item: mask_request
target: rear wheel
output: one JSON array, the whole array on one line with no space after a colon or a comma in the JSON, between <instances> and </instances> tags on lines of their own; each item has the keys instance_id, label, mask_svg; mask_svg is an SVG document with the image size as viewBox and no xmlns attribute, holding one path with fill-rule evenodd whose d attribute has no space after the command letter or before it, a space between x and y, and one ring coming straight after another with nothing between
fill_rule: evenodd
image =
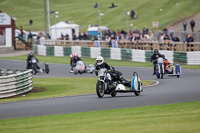
<instances>
[{"instance_id":1,"label":"rear wheel","mask_svg":"<svg viewBox=\"0 0 200 133\"><path fill-rule=\"evenodd\" d=\"M163 68L161 64L160 67L161 72L160 76L161 74L161 79L163 79L163 73L164 75L163 70Z\"/></svg>"},{"instance_id":2,"label":"rear wheel","mask_svg":"<svg viewBox=\"0 0 200 133\"><path fill-rule=\"evenodd\" d=\"M117 92L113 90L111 94L112 97L115 97L117 94Z\"/></svg>"},{"instance_id":3,"label":"rear wheel","mask_svg":"<svg viewBox=\"0 0 200 133\"><path fill-rule=\"evenodd\" d=\"M100 81L98 81L96 85L96 92L98 97L101 98L104 96L105 90L104 83Z\"/></svg>"},{"instance_id":4,"label":"rear wheel","mask_svg":"<svg viewBox=\"0 0 200 133\"><path fill-rule=\"evenodd\" d=\"M33 64L33 74L36 75L37 73L37 71L36 64Z\"/></svg>"}]
</instances>

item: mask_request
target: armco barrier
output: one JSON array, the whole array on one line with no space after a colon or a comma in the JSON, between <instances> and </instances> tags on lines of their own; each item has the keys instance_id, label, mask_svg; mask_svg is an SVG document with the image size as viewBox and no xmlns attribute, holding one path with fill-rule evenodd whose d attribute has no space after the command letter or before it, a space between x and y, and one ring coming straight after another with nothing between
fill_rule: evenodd
<instances>
[{"instance_id":1,"label":"armco barrier","mask_svg":"<svg viewBox=\"0 0 200 133\"><path fill-rule=\"evenodd\" d=\"M32 88L32 70L14 70L0 69L0 98L4 98L13 96L17 95L22 94L31 90Z\"/></svg>"}]
</instances>

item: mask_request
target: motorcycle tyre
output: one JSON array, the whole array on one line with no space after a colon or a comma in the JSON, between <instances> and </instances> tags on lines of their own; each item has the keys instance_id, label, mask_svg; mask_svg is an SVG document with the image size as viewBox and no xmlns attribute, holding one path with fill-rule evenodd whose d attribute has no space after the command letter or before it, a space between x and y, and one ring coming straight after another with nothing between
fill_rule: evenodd
<instances>
[{"instance_id":1,"label":"motorcycle tyre","mask_svg":"<svg viewBox=\"0 0 200 133\"><path fill-rule=\"evenodd\" d=\"M112 97L116 97L117 93L116 91L112 91L111 95Z\"/></svg>"},{"instance_id":2,"label":"motorcycle tyre","mask_svg":"<svg viewBox=\"0 0 200 133\"><path fill-rule=\"evenodd\" d=\"M104 94L105 94L104 83L100 81L98 81L96 85L96 93L99 98L103 98ZM103 88L102 89L102 92L100 92L100 84Z\"/></svg>"},{"instance_id":3,"label":"motorcycle tyre","mask_svg":"<svg viewBox=\"0 0 200 133\"><path fill-rule=\"evenodd\" d=\"M140 95L140 91L134 91L135 96L139 96Z\"/></svg>"}]
</instances>

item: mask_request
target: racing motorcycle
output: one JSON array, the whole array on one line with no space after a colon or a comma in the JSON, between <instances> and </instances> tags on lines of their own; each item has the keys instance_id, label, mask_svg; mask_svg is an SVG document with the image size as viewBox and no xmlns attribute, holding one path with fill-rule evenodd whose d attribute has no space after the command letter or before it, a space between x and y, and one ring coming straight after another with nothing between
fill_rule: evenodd
<instances>
[{"instance_id":1,"label":"racing motorcycle","mask_svg":"<svg viewBox=\"0 0 200 133\"><path fill-rule=\"evenodd\" d=\"M103 94L108 94L114 97L119 93L134 92L136 96L139 96L140 94L143 90L141 81L136 72L134 72L133 77L131 81L131 87L126 87L118 81L116 76L114 75L111 76L110 72L109 74L106 68L101 68L98 73L99 78L96 85L96 93L99 98L101 98L105 95Z\"/></svg>"},{"instance_id":2,"label":"racing motorcycle","mask_svg":"<svg viewBox=\"0 0 200 133\"><path fill-rule=\"evenodd\" d=\"M88 73L92 74L94 71L94 65L90 64L89 66L85 66L84 62L80 60L79 62L78 60L75 66L74 64L73 71L75 75L78 73L82 74L83 73Z\"/></svg>"},{"instance_id":3,"label":"racing motorcycle","mask_svg":"<svg viewBox=\"0 0 200 133\"><path fill-rule=\"evenodd\" d=\"M48 64L44 63L43 64L42 69L38 69L37 64L38 66L37 62L38 63L36 58L33 56L31 59L31 63L30 61L31 65L31 69L33 70L33 74L35 75L40 72L40 73L44 73L48 74L50 71Z\"/></svg>"},{"instance_id":4,"label":"racing motorcycle","mask_svg":"<svg viewBox=\"0 0 200 133\"><path fill-rule=\"evenodd\" d=\"M157 59L156 70L156 75L158 80L159 78L163 79L165 71L164 69L165 69L164 65L164 61L162 57L160 57Z\"/></svg>"},{"instance_id":5,"label":"racing motorcycle","mask_svg":"<svg viewBox=\"0 0 200 133\"><path fill-rule=\"evenodd\" d=\"M85 72L85 63L84 65L83 61L79 60L81 61L77 61L76 64L76 65L77 66L73 67L74 74L80 73L81 74Z\"/></svg>"}]
</instances>

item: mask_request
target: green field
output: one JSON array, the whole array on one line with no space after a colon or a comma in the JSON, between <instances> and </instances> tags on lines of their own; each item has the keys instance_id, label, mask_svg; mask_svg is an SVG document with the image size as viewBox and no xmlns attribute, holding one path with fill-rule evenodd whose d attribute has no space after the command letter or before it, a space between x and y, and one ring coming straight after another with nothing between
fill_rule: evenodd
<instances>
[{"instance_id":1,"label":"green field","mask_svg":"<svg viewBox=\"0 0 200 133\"><path fill-rule=\"evenodd\" d=\"M47 98L59 97L66 96L78 95L85 94L96 93L96 85L98 78L99 77L91 78L80 78L76 77L78 78L33 78L33 89L29 92L28 93L13 97L10 98L0 99L0 103L3 102L17 101L26 100L38 99ZM148 81L142 80L143 86L145 86L150 85L156 83L153 81Z\"/></svg>"},{"instance_id":2,"label":"green field","mask_svg":"<svg viewBox=\"0 0 200 133\"><path fill-rule=\"evenodd\" d=\"M134 133L132 132L141 133L199 133L200 129L200 102L198 102L171 104L153 106L149 106L133 108L120 109L100 111L94 111L90 112L78 113L59 115L46 116L11 119L0 120L0 129L1 133L48 133L110 133Z\"/></svg>"},{"instance_id":3,"label":"green field","mask_svg":"<svg viewBox=\"0 0 200 133\"><path fill-rule=\"evenodd\" d=\"M123 60L119 60L105 59L105 63L106 62L111 66L119 66L136 67L148 67L153 68L153 64L150 62L146 62L144 63L140 62L136 62ZM39 60L41 62L51 63L68 64L70 63L70 58L65 56L65 57L46 56L36 56ZM26 55L20 55L22 56L8 57L0 57L0 59L17 60L25 61L27 57ZM90 65L88 64L92 64L94 65L96 61L96 59L92 58L82 57L81 59L83 60L85 64ZM181 68L184 69L200 69L200 65L187 65L181 64Z\"/></svg>"},{"instance_id":4,"label":"green field","mask_svg":"<svg viewBox=\"0 0 200 133\"><path fill-rule=\"evenodd\" d=\"M101 17L101 24L104 25L113 30L123 29L127 30L125 10L130 11L134 9L138 15L138 20L129 20L128 18L128 23L134 26L129 28L132 29L136 26L141 30L146 24L152 30L152 21L159 21L160 30L167 25L182 19L186 17L191 16L200 12L200 0L122 0L117 0L113 1L109 0L103 0L99 1L93 0L50 0L50 10L59 11L59 18L55 21L73 21L80 25L80 31L86 31L89 24L95 25L99 25L98 12L98 8L93 8L93 7L97 1L101 5L100 10L105 15ZM16 23L17 27L23 26L24 29L33 31L40 30L44 30L44 0L0 0L0 10L1 10L11 16L17 18ZM107 8L114 2L118 7L111 9ZM55 16L51 15L51 26L55 23L54 17ZM29 27L29 19L33 19L33 27ZM175 3L179 3L178 7ZM160 10L161 9L164 11L160 12Z\"/></svg>"}]
</instances>

